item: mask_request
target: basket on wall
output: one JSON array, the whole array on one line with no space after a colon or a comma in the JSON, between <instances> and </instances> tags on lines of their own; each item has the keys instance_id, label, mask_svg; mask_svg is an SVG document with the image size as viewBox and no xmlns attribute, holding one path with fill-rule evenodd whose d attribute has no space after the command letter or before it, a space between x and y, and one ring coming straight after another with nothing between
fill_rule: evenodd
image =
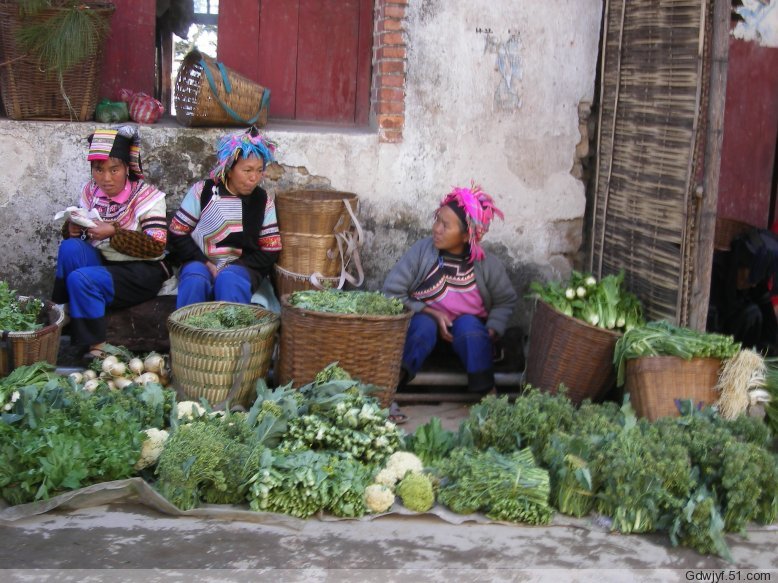
<instances>
[{"instance_id":1,"label":"basket on wall","mask_svg":"<svg viewBox=\"0 0 778 583\"><path fill-rule=\"evenodd\" d=\"M288 294L281 297L281 334L277 381L281 384L293 382L294 386L301 386L313 381L316 374L329 364L335 361L354 378L366 384L372 384L382 388L382 392L374 393L384 407L389 406L394 396L400 376L402 352L408 327L412 313L406 309L402 314L381 316L327 313L303 309L290 304Z\"/></svg>"},{"instance_id":2,"label":"basket on wall","mask_svg":"<svg viewBox=\"0 0 778 583\"><path fill-rule=\"evenodd\" d=\"M616 342L621 337L621 333L593 326L558 311L543 301L538 299L531 323L525 381L532 386L553 393L557 392L561 383L567 388L567 395L576 406L586 399L597 400L615 385L615 370L612 361Z\"/></svg>"},{"instance_id":3,"label":"basket on wall","mask_svg":"<svg viewBox=\"0 0 778 583\"><path fill-rule=\"evenodd\" d=\"M630 396L630 401L637 415L653 421L661 417L670 416L679 416L678 401L690 400L695 407L699 408L705 405L712 405L720 395L715 389L722 360L714 358L693 358L688 360L673 356L652 356L626 360L625 390Z\"/></svg>"},{"instance_id":4,"label":"basket on wall","mask_svg":"<svg viewBox=\"0 0 778 583\"><path fill-rule=\"evenodd\" d=\"M55 303L44 300L43 315L45 322L43 327L35 331L17 332L2 331L2 340L0 340L0 376L5 377L18 367L32 364L39 361L46 361L55 366L60 344L61 331L64 323L64 312ZM25 296L19 296L19 302L23 304L33 299Z\"/></svg>"},{"instance_id":5,"label":"basket on wall","mask_svg":"<svg viewBox=\"0 0 778 583\"><path fill-rule=\"evenodd\" d=\"M278 315L258 306L223 302L202 302L183 307L172 313L168 318L172 373L174 384L187 398L197 401L203 396L214 407L227 401L249 407L255 398L255 384L258 379L266 376L269 369L280 321ZM251 308L261 322L247 327L224 330L201 329L185 323L188 318L228 306L238 306Z\"/></svg>"},{"instance_id":6,"label":"basket on wall","mask_svg":"<svg viewBox=\"0 0 778 583\"><path fill-rule=\"evenodd\" d=\"M61 120L86 121L93 118L99 92L102 51L98 51L93 55L59 75L54 72L44 70L38 60L26 54L18 44L17 39L20 29L29 25L37 25L67 8L49 7L32 16L19 17L19 2L11 0L0 0L0 90L7 116L15 120ZM86 1L88 8L98 18L108 21L116 8L111 2ZM105 38L97 38L96 43L101 46Z\"/></svg>"},{"instance_id":7,"label":"basket on wall","mask_svg":"<svg viewBox=\"0 0 778 583\"><path fill-rule=\"evenodd\" d=\"M178 73L175 85L175 96L176 120L185 127L205 126L251 126L262 127L266 125L270 100L270 90L239 74L201 52L194 50L185 56Z\"/></svg>"}]
</instances>

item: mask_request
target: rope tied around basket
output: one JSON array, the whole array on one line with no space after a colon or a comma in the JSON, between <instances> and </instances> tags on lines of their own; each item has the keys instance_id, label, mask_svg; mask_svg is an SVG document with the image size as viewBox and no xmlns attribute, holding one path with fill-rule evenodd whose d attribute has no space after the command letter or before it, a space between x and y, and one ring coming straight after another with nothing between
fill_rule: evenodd
<instances>
[{"instance_id":1,"label":"rope tied around basket","mask_svg":"<svg viewBox=\"0 0 778 583\"><path fill-rule=\"evenodd\" d=\"M254 116L249 119L245 119L232 109L219 95L213 75L205 59L201 57L199 64L202 68L206 76L207 81L214 97L225 112L236 121L248 125L254 125L260 117L262 111L266 106L270 97L270 90L264 87L259 109ZM222 81L225 91L228 95L232 93L232 87L226 67L222 63L217 61L216 66L220 73Z\"/></svg>"},{"instance_id":2,"label":"rope tied around basket","mask_svg":"<svg viewBox=\"0 0 778 583\"><path fill-rule=\"evenodd\" d=\"M364 238L363 230L349 201L345 197L342 201L351 218L353 229L333 233L337 242L338 255L341 260L341 271L337 288L341 290L347 281L355 287L361 286L364 281L364 273L359 252ZM326 287L320 282L324 276L318 272L313 272L309 279L314 288L321 289ZM335 259L334 250L330 250L326 253L329 259ZM347 270L352 266L356 271L356 277ZM337 224L342 224L340 219Z\"/></svg>"}]
</instances>

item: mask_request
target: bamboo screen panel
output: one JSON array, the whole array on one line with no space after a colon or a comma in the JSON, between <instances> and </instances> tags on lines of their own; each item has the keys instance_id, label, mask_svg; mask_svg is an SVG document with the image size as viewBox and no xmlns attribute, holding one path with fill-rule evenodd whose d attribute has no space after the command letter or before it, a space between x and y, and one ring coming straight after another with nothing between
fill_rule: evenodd
<instances>
[{"instance_id":1,"label":"bamboo screen panel","mask_svg":"<svg viewBox=\"0 0 778 583\"><path fill-rule=\"evenodd\" d=\"M605 10L597 170L593 209L590 258L592 272L599 277L625 269L627 286L642 300L647 319L665 319L684 324L685 315L695 203L691 192L692 176L697 172L695 151L700 131L699 123L704 75L702 68L709 0L608 0Z\"/></svg>"}]
</instances>

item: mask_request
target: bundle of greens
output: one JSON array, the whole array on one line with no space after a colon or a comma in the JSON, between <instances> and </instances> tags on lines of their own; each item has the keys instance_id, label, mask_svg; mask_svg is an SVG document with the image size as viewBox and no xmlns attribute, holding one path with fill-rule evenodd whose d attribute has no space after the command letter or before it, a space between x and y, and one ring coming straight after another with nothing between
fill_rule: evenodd
<instances>
[{"instance_id":1,"label":"bundle of greens","mask_svg":"<svg viewBox=\"0 0 778 583\"><path fill-rule=\"evenodd\" d=\"M624 288L624 272L602 278L599 282L592 276L573 271L570 280L565 283L551 281L544 284L533 282L530 286L531 296L544 301L558 311L597 327L620 331L629 330L643 323L642 307L636 296Z\"/></svg>"},{"instance_id":2,"label":"bundle of greens","mask_svg":"<svg viewBox=\"0 0 778 583\"><path fill-rule=\"evenodd\" d=\"M404 308L400 300L393 298L388 298L378 291L349 291L328 289L326 290L314 290L294 291L289 298L289 303L299 308L313 311L331 313L381 316L398 315L402 313Z\"/></svg>"},{"instance_id":3,"label":"bundle of greens","mask_svg":"<svg viewBox=\"0 0 778 583\"><path fill-rule=\"evenodd\" d=\"M276 450L264 450L260 458L258 470L248 480L249 491L247 496L252 510L284 513L301 518L306 518L325 509L338 516L357 517L366 514L364 490L370 482L370 470L352 458L339 456L331 453L306 450L287 452Z\"/></svg>"},{"instance_id":4,"label":"bundle of greens","mask_svg":"<svg viewBox=\"0 0 778 583\"><path fill-rule=\"evenodd\" d=\"M265 447L252 439L252 434L246 422L246 415L225 413L225 415L205 415L190 423L182 424L174 429L165 444L156 469L157 477L156 488L168 500L182 510L188 510L199 506L203 503L239 503L244 500L247 492L246 482L254 473Z\"/></svg>"},{"instance_id":5,"label":"bundle of greens","mask_svg":"<svg viewBox=\"0 0 778 583\"><path fill-rule=\"evenodd\" d=\"M549 504L550 485L548 473L536 465L532 452L528 448L508 454L502 454L492 449L482 451L458 448L438 466L438 470L442 480L438 500L455 512L465 514L482 511L491 519L532 524L549 524L553 516L553 510Z\"/></svg>"},{"instance_id":6,"label":"bundle of greens","mask_svg":"<svg viewBox=\"0 0 778 583\"><path fill-rule=\"evenodd\" d=\"M425 466L434 466L444 459L453 450L457 443L457 436L452 432L443 429L440 419L436 417L432 417L429 422L418 427L414 433L406 439L406 446L408 450L414 453L421 459Z\"/></svg>"},{"instance_id":7,"label":"bundle of greens","mask_svg":"<svg viewBox=\"0 0 778 583\"><path fill-rule=\"evenodd\" d=\"M269 314L258 317L254 309L247 306L223 306L213 310L197 315L190 316L183 320L182 323L195 328L218 330L226 330L244 328L249 326L258 325L272 320L275 317Z\"/></svg>"},{"instance_id":8,"label":"bundle of greens","mask_svg":"<svg viewBox=\"0 0 778 583\"><path fill-rule=\"evenodd\" d=\"M701 332L687 328L675 326L665 321L655 321L628 331L617 341L614 353L614 364L617 370L617 385L624 385L626 360L647 356L674 356L686 359L697 358L709 358L727 359L733 357L742 347L730 336L712 333Z\"/></svg>"},{"instance_id":9,"label":"bundle of greens","mask_svg":"<svg viewBox=\"0 0 778 583\"><path fill-rule=\"evenodd\" d=\"M43 302L38 299L34 299L20 300L16 292L10 289L6 282L0 280L0 330L15 332L27 332L36 330L42 327L40 319L43 306Z\"/></svg>"}]
</instances>

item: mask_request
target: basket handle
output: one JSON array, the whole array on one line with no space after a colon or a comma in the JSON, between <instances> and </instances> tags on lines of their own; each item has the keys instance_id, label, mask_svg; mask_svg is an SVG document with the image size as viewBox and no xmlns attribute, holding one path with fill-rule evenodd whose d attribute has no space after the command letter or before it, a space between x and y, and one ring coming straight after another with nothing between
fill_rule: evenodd
<instances>
[{"instance_id":1,"label":"basket handle","mask_svg":"<svg viewBox=\"0 0 778 583\"><path fill-rule=\"evenodd\" d=\"M237 367L236 375L233 381L232 387L223 401L212 408L216 409L225 408L234 398L241 388L250 356L250 346L249 342L245 341L241 343L241 355Z\"/></svg>"},{"instance_id":2,"label":"basket handle","mask_svg":"<svg viewBox=\"0 0 778 583\"><path fill-rule=\"evenodd\" d=\"M343 199L343 202L351 218L355 229L348 231L335 233L338 250L342 260L341 262L342 268L338 288L341 289L347 280L355 287L359 287L364 281L364 273L361 263L359 251L363 240L363 230L348 200ZM352 263L357 273L356 278L348 272L348 268Z\"/></svg>"},{"instance_id":3,"label":"basket handle","mask_svg":"<svg viewBox=\"0 0 778 583\"><path fill-rule=\"evenodd\" d=\"M268 88L263 88L263 93L259 110L253 117L247 120L243 118L226 103L221 98L216 87L213 75L206 61L202 58L199 63L204 71L210 88L214 96L219 104L234 120L246 125L253 125L257 120L261 114L262 108L266 106L269 100L270 92ZM227 70L221 62L217 62L217 68L219 69L226 93L230 94L232 89L228 77Z\"/></svg>"}]
</instances>

